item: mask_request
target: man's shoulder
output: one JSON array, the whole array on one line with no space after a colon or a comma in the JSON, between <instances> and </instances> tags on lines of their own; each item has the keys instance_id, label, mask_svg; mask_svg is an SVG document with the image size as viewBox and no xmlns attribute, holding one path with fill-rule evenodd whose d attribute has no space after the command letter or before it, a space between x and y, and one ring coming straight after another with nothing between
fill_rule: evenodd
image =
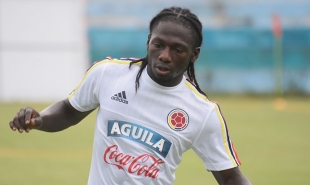
<instances>
[{"instance_id":1,"label":"man's shoulder","mask_svg":"<svg viewBox=\"0 0 310 185\"><path fill-rule=\"evenodd\" d=\"M188 79L186 79L185 81L184 79L184 84L188 92L189 91L191 95L192 96L202 101L203 102L209 103L210 102L207 95L198 88L195 83L194 83Z\"/></svg>"},{"instance_id":2,"label":"man's shoulder","mask_svg":"<svg viewBox=\"0 0 310 185\"><path fill-rule=\"evenodd\" d=\"M135 63L133 64L140 65L141 61L140 63L140 58L121 58L117 59L119 58L106 57L105 59L98 61L94 62L93 65L97 64L98 63L116 64L123 65L128 65L133 62Z\"/></svg>"},{"instance_id":3,"label":"man's shoulder","mask_svg":"<svg viewBox=\"0 0 310 185\"><path fill-rule=\"evenodd\" d=\"M129 65L131 64L131 65L136 67L141 65L140 59L138 58L123 58L117 59L119 58L106 57L105 59L94 62L88 70L92 70L95 68L101 68L105 70L108 69L108 70L115 69L121 70L123 68L129 69Z\"/></svg>"}]
</instances>

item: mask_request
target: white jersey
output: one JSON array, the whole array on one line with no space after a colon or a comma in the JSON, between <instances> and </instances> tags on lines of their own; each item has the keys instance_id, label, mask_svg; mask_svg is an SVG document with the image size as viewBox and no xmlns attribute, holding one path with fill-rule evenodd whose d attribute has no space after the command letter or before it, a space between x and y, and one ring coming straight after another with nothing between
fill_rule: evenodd
<instances>
[{"instance_id":1,"label":"white jersey","mask_svg":"<svg viewBox=\"0 0 310 185\"><path fill-rule=\"evenodd\" d=\"M96 122L91 166L88 183L90 185L113 185L146 184L153 185L158 184L172 185L175 179L175 171L181 161L183 153L189 149L193 149L203 162L207 170L216 171L232 168L240 164L229 137L225 121L217 104L208 100L205 96L198 92L194 86L184 78L176 87L164 87L154 82L148 75L146 69L142 73L138 90L135 89L135 80L140 66L134 63L129 70L129 60L107 59L94 64L87 72L79 86L69 95L69 100L73 107L80 111L88 111L99 107Z\"/></svg>"}]
</instances>

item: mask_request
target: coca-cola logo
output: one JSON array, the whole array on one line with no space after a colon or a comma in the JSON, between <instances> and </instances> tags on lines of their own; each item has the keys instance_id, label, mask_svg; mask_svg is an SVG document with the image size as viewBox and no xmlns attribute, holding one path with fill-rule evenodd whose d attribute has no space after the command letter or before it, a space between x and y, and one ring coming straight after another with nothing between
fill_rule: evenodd
<instances>
[{"instance_id":1,"label":"coca-cola logo","mask_svg":"<svg viewBox=\"0 0 310 185\"><path fill-rule=\"evenodd\" d=\"M126 171L129 173L152 178L157 178L159 172L159 168L157 167L165 162L161 159L157 159L153 156L149 154L143 154L135 157L127 154L125 154L120 151L118 151L118 147L117 145L113 145L109 147L108 147L104 153L103 158L104 162L108 163L107 164L116 166L118 169Z\"/></svg>"}]
</instances>

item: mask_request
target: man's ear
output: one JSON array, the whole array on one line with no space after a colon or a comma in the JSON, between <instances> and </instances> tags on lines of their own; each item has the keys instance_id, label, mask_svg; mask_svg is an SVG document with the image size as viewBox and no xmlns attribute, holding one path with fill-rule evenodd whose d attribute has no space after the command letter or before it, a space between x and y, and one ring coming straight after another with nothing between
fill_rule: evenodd
<instances>
[{"instance_id":1,"label":"man's ear","mask_svg":"<svg viewBox=\"0 0 310 185\"><path fill-rule=\"evenodd\" d=\"M200 52L200 47L196 47L193 51L191 58L191 62L193 63L198 59Z\"/></svg>"},{"instance_id":2,"label":"man's ear","mask_svg":"<svg viewBox=\"0 0 310 185\"><path fill-rule=\"evenodd\" d=\"M148 34L148 40L147 38L146 48L148 52L149 49L149 41L150 43L151 34Z\"/></svg>"}]
</instances>

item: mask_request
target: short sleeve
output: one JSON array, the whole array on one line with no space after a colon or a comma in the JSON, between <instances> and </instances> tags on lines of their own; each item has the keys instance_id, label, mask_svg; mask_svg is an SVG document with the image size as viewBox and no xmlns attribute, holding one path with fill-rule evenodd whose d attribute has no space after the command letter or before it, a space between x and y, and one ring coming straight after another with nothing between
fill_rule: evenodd
<instances>
[{"instance_id":1,"label":"short sleeve","mask_svg":"<svg viewBox=\"0 0 310 185\"><path fill-rule=\"evenodd\" d=\"M214 107L208 115L204 124L192 146L193 149L196 153L203 161L205 166L208 171L219 171L239 166L241 164L229 136L227 126L224 118L223 117L219 107L216 103L213 103Z\"/></svg>"},{"instance_id":2,"label":"short sleeve","mask_svg":"<svg viewBox=\"0 0 310 185\"><path fill-rule=\"evenodd\" d=\"M99 105L99 101L98 97L101 85L100 82L102 80L104 72L106 67L105 63L100 62L95 64L90 68L88 69L80 83L75 89L74 91L70 93L69 98L68 96L69 101L74 108L82 112L88 111L97 108Z\"/></svg>"}]
</instances>

